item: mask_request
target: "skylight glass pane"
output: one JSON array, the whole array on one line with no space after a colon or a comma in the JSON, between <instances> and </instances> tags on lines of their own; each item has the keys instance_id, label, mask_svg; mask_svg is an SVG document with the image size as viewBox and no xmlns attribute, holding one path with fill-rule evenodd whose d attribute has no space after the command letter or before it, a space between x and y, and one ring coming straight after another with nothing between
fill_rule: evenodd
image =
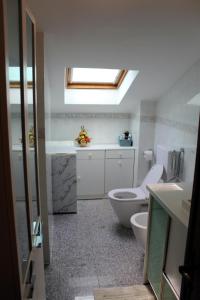
<instances>
[{"instance_id":1,"label":"skylight glass pane","mask_svg":"<svg viewBox=\"0 0 200 300\"><path fill-rule=\"evenodd\" d=\"M14 81L19 82L20 80L20 68L18 67L9 67L9 79L10 81Z\"/></svg>"},{"instance_id":2,"label":"skylight glass pane","mask_svg":"<svg viewBox=\"0 0 200 300\"><path fill-rule=\"evenodd\" d=\"M110 83L114 84L118 75L119 75L120 70L118 69L110 69L84 68L73 68L72 71L72 78L71 78L73 83L81 82L82 83Z\"/></svg>"},{"instance_id":3,"label":"skylight glass pane","mask_svg":"<svg viewBox=\"0 0 200 300\"><path fill-rule=\"evenodd\" d=\"M19 82L20 80L20 68L18 67L9 67L9 79L10 81ZM31 67L27 67L27 81L31 81L30 82L32 81L32 69Z\"/></svg>"}]
</instances>

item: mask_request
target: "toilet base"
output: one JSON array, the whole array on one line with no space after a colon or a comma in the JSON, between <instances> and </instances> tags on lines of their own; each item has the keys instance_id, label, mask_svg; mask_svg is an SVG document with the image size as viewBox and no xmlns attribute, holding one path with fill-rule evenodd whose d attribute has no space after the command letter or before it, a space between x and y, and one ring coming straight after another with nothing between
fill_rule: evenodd
<instances>
[{"instance_id":1,"label":"toilet base","mask_svg":"<svg viewBox=\"0 0 200 300\"><path fill-rule=\"evenodd\" d=\"M131 226L130 219L132 215L140 211L141 211L141 204L137 202L129 201L131 202L126 202L125 205L121 205L121 202L112 201L110 198L110 202L113 209L118 219L119 223L123 226L127 228L131 228Z\"/></svg>"}]
</instances>

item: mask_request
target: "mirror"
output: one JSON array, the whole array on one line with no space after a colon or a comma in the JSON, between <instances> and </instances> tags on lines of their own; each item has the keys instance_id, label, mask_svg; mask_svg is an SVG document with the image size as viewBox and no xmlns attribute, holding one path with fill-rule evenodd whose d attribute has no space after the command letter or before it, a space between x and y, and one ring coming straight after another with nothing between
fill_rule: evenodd
<instances>
[{"instance_id":1,"label":"mirror","mask_svg":"<svg viewBox=\"0 0 200 300\"><path fill-rule=\"evenodd\" d=\"M11 110L11 127L12 159L12 163L13 185L16 202L16 227L19 244L19 252L22 268L23 277L24 276L30 251L30 247L29 232L27 210L28 212L27 204L27 200L25 186L24 157L24 144L22 126L23 113L22 112L21 83L20 65L19 24L19 5L18 1L12 0L8 0L7 3L8 36L9 72L9 82L10 86L9 91L9 98Z\"/></svg>"},{"instance_id":2,"label":"mirror","mask_svg":"<svg viewBox=\"0 0 200 300\"><path fill-rule=\"evenodd\" d=\"M37 162L37 156L36 139L35 134L36 130L35 111L35 72L34 67L35 63L34 58L34 30L33 24L29 16L27 14L26 19L26 27L27 37L26 35L27 43L27 79L28 113L28 127L29 133L28 131L29 145L29 164L30 172L29 177L31 181L32 197L32 219L33 223L32 232L33 234L35 231L35 227L37 223L39 214L38 197L38 193Z\"/></svg>"}]
</instances>

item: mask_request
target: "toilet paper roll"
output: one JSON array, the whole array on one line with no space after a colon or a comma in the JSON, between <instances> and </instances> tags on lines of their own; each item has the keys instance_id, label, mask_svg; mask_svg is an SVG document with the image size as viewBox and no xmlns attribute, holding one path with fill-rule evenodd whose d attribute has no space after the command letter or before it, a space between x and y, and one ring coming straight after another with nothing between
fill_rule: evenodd
<instances>
[{"instance_id":1,"label":"toilet paper roll","mask_svg":"<svg viewBox=\"0 0 200 300\"><path fill-rule=\"evenodd\" d=\"M151 150L148 150L144 151L144 157L146 161L152 161L153 159L153 151Z\"/></svg>"}]
</instances>

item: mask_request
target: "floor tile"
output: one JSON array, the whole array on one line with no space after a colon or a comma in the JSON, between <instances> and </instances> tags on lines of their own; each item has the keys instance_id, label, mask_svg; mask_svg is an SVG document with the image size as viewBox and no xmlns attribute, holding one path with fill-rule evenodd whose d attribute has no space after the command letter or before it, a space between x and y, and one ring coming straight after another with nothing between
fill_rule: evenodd
<instances>
[{"instance_id":1,"label":"floor tile","mask_svg":"<svg viewBox=\"0 0 200 300\"><path fill-rule=\"evenodd\" d=\"M92 297L93 293L93 289L100 287L124 286L142 283L143 265L143 255L142 250L135 239L131 229L122 228L117 219L107 198L101 200L84 200L78 201L78 214L65 215L56 215L51 218L52 260L50 265L46 270L46 288L48 300L94 300L87 297Z\"/></svg>"},{"instance_id":2,"label":"floor tile","mask_svg":"<svg viewBox=\"0 0 200 300\"><path fill-rule=\"evenodd\" d=\"M75 300L94 300L94 296L79 296L81 297L77 296L79 297L75 297Z\"/></svg>"}]
</instances>

